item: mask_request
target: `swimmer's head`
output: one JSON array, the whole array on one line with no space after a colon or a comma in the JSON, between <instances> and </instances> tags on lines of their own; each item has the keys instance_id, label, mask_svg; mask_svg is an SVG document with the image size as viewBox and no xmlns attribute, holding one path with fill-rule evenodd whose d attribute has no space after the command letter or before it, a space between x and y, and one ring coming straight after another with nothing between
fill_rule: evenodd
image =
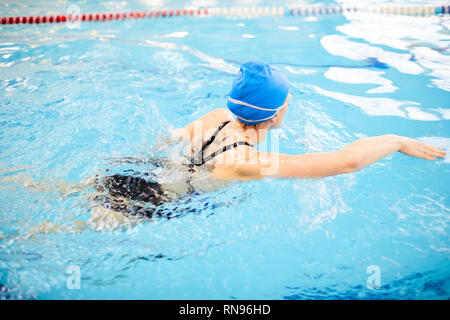
<instances>
[{"instance_id":1,"label":"swimmer's head","mask_svg":"<svg viewBox=\"0 0 450 320\"><path fill-rule=\"evenodd\" d=\"M227 105L231 112L237 117L239 121L247 125L254 125L265 122L270 122L272 127L278 127L282 124L285 113L290 100L288 81L285 75L279 70L265 63L257 62L247 62L242 65L234 80L229 96Z\"/></svg>"}]
</instances>

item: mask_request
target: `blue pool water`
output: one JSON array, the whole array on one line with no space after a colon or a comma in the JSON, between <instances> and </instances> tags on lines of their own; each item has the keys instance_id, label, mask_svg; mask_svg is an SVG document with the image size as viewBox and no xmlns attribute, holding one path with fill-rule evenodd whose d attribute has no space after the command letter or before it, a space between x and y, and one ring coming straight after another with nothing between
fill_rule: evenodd
<instances>
[{"instance_id":1,"label":"blue pool water","mask_svg":"<svg viewBox=\"0 0 450 320\"><path fill-rule=\"evenodd\" d=\"M231 83L240 63L259 59L280 68L288 76L294 100L287 113L284 127L271 133L280 139L280 152L293 154L336 150L359 138L390 133L416 138L450 151L450 92L449 16L414 17L349 13L342 15L303 17L263 17L250 19L218 17L192 17L100 23L86 23L72 29L63 24L0 26L0 298L9 299L448 299L450 295L449 185L450 157L429 162L396 153L359 172L316 180L267 180L241 183L198 197L186 205L186 215L177 219L156 219L118 228L86 225L92 210L86 189L61 198L55 188L60 182L76 183L106 168L108 158L129 156L143 158L157 155L152 145L168 126L181 127L217 107L224 107ZM129 1L115 2L47 1L0 4L1 16L65 13L69 4L77 4L83 12L94 12L184 7L182 1ZM368 289L369 266L377 266L381 289ZM80 271L81 289L70 289L70 269L72 265ZM190 1L189 6L231 6L238 2ZM313 2L289 0L282 3L288 7L307 3L344 4L348 2ZM272 5L269 1L248 0L245 6ZM372 1L372 4L402 4L408 1ZM418 5L431 2L415 1Z\"/></svg>"}]
</instances>

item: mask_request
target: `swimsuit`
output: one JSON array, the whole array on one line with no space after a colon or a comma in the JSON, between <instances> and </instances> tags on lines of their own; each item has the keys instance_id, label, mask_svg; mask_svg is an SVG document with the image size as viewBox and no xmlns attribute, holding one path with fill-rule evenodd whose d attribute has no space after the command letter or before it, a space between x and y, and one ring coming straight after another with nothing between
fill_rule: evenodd
<instances>
[{"instance_id":1,"label":"swimsuit","mask_svg":"<svg viewBox=\"0 0 450 320\"><path fill-rule=\"evenodd\" d=\"M173 217L173 213L167 213L157 209L159 205L173 201L169 196L168 192L163 188L161 184L155 181L150 181L144 178L130 175L114 174L102 178L96 177L97 191L103 191L108 190L107 194L97 196L93 199L100 202L103 207L127 214L137 216L144 216L150 218L155 215L164 216L168 218ZM239 141L225 146L221 149L205 157L204 152L215 139L217 135L230 121L227 121L220 125L213 135L203 144L200 152L197 157L187 157L189 161L186 165L190 174L195 173L194 166L201 166L216 156L228 150L236 147L240 145L245 145L253 147L253 145L245 141ZM156 167L163 167L170 161L162 159L151 159L147 160L138 160L139 162L143 161ZM188 188L188 194L192 195L199 194L194 188L191 181L191 175L186 181ZM127 204L127 199L146 203L148 206L133 205ZM124 158L129 162L133 162L131 158ZM171 211L175 210L172 207Z\"/></svg>"},{"instance_id":2,"label":"swimsuit","mask_svg":"<svg viewBox=\"0 0 450 320\"><path fill-rule=\"evenodd\" d=\"M253 145L245 141L239 141L225 146L221 149L217 151L210 154L209 156L205 157L204 154L205 151L208 147L215 139L218 134L230 121L225 121L227 122L222 123L210 138L203 144L199 154L197 157L188 157L189 162L187 165L189 169L187 170L191 173L195 173L194 166L201 166L216 156L228 150L236 147L239 145L245 145L253 147ZM194 187L192 185L190 176L186 181L188 185L188 193L195 193Z\"/></svg>"},{"instance_id":3,"label":"swimsuit","mask_svg":"<svg viewBox=\"0 0 450 320\"><path fill-rule=\"evenodd\" d=\"M194 166L200 166L204 164L216 156L228 150L236 147L239 145L245 145L253 147L253 145L245 141L239 141L229 145L225 146L220 150L212 153L208 156L204 158L204 152L209 145L214 141L217 135L230 121L227 121L222 124L219 127L211 137L203 144L200 152L198 157L191 157L188 165L192 172Z\"/></svg>"}]
</instances>

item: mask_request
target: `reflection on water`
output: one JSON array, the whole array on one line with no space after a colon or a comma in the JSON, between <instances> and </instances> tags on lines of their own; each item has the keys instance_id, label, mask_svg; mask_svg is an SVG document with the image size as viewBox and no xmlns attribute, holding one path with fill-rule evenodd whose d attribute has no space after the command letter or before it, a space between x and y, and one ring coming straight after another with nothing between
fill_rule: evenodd
<instances>
[{"instance_id":1,"label":"reflection on water","mask_svg":"<svg viewBox=\"0 0 450 320\"><path fill-rule=\"evenodd\" d=\"M382 85L381 86L365 91L368 93L384 93L393 92L399 88L392 85L392 81L381 76L386 72L361 69L348 69L336 67L330 67L324 76L331 80L345 83L362 84L377 84Z\"/></svg>"},{"instance_id":2,"label":"reflection on water","mask_svg":"<svg viewBox=\"0 0 450 320\"><path fill-rule=\"evenodd\" d=\"M374 116L398 116L414 120L431 121L436 121L445 119L436 112L434 113L428 112L416 107L419 103L411 101L404 101L388 98L374 98L351 95L340 92L336 92L325 90L318 87L313 88L319 93L347 103L350 103L360 108L369 115Z\"/></svg>"},{"instance_id":3,"label":"reflection on water","mask_svg":"<svg viewBox=\"0 0 450 320\"><path fill-rule=\"evenodd\" d=\"M391 15L378 15L361 13L343 12L346 19L345 23L334 27L337 33L323 36L320 40L322 47L330 54L357 61L370 58L383 62L390 68L395 68L398 72L408 75L417 75L422 74L428 76L426 86L419 86L418 90L424 90L428 87L449 91L450 57L447 51L450 36L444 23L449 17L435 16L419 17ZM367 90L364 93L379 95L375 97L353 94L356 89L351 92L329 90L326 86L315 86L314 91L337 100L357 106L370 116L398 116L414 120L431 121L448 120L448 105L438 105L431 107L424 93L422 101L411 101L407 95L399 93L396 97L391 95L404 85L394 77L394 72L384 71L375 71L363 69L345 69L331 66L323 76L333 81L352 85L371 84L381 85ZM409 96L416 96L413 91L409 91ZM399 96L406 97L399 100ZM347 0L343 4L349 4Z\"/></svg>"},{"instance_id":4,"label":"reflection on water","mask_svg":"<svg viewBox=\"0 0 450 320\"><path fill-rule=\"evenodd\" d=\"M412 60L412 55L407 53L398 53L385 50L381 48L364 43L349 40L339 35L328 35L321 38L321 45L331 54L345 57L354 60L361 60L369 58L374 58L391 66L403 73L414 74L419 74L423 72L423 69Z\"/></svg>"},{"instance_id":5,"label":"reflection on water","mask_svg":"<svg viewBox=\"0 0 450 320\"><path fill-rule=\"evenodd\" d=\"M430 16L422 17L344 13L349 22L335 28L339 31L354 39L362 39L373 45L382 45L388 47L392 50L398 49L404 51L409 51L411 55L400 55L367 46L346 43L347 52L344 48L330 48L333 54L348 56L353 59L357 59L367 55L380 56L388 63L402 72L409 73L418 73L422 70L415 65L419 64L433 71L429 74L439 79L431 80L437 87L449 91L449 56L439 53L448 51L448 42L450 38L446 28L441 22L449 17ZM324 40L326 46L333 47L333 38ZM417 62L416 63L403 61L406 59ZM356 49L357 53L349 53Z\"/></svg>"}]
</instances>

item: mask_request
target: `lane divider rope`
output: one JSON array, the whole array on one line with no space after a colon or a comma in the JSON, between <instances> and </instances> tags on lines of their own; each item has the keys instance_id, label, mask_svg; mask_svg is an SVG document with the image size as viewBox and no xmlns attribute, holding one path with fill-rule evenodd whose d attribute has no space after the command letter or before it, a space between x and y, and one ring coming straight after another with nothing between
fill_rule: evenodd
<instances>
[{"instance_id":1,"label":"lane divider rope","mask_svg":"<svg viewBox=\"0 0 450 320\"><path fill-rule=\"evenodd\" d=\"M41 16L32 16L0 17L0 24L43 24L47 23L80 22L117 21L129 19L158 18L165 18L187 16L216 16L239 17L278 16L296 16L315 15L338 14L355 12L381 14L423 16L450 14L450 5L443 6L388 6L384 7L376 6L357 7L339 6L306 6L293 8L275 7L249 7L209 8L166 10L102 13L76 14Z\"/></svg>"}]
</instances>

